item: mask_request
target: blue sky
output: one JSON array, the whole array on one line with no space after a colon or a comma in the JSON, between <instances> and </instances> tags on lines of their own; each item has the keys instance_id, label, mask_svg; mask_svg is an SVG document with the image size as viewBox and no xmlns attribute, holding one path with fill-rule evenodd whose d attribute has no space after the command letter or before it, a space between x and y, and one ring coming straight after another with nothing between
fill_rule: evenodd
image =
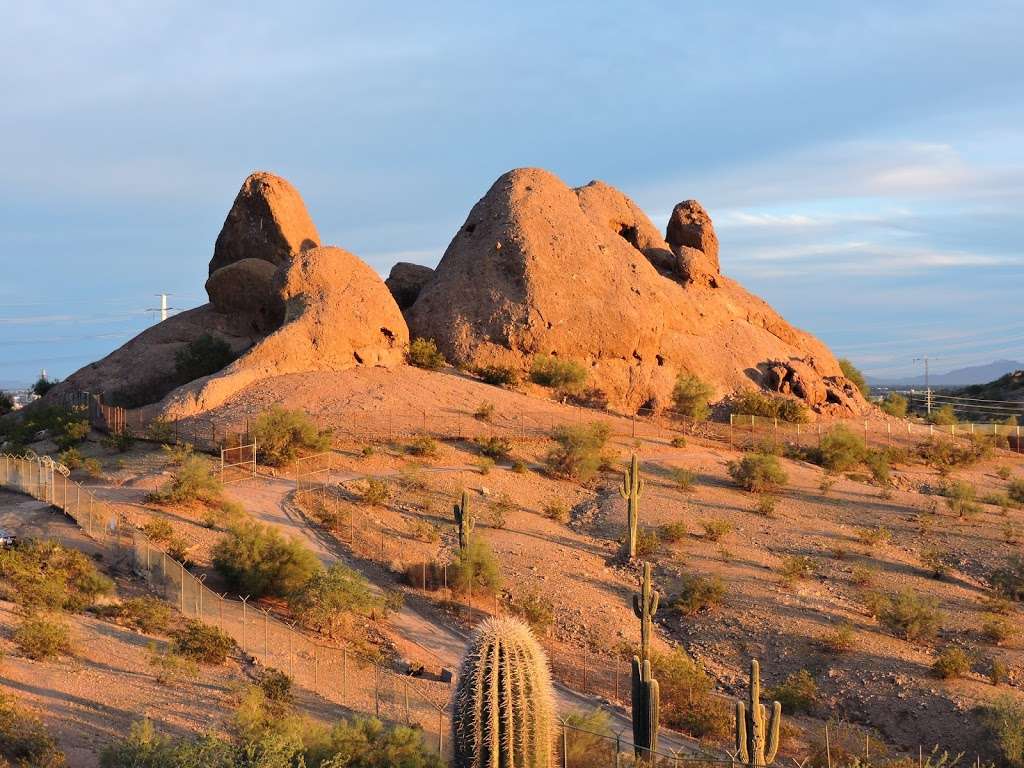
<instances>
[{"instance_id":1,"label":"blue sky","mask_svg":"<svg viewBox=\"0 0 1024 768\"><path fill-rule=\"evenodd\" d=\"M573 185L598 177L626 191L662 226L675 201L695 197L707 206L719 230L723 270L870 372L885 376L914 371L915 355L938 355L937 370L1003 357L1024 358L1020 291L1024 274L1024 8L1021 3L623 3L61 3L9 4L0 39L0 387L33 379L41 367L60 377L109 351L151 322L156 292L169 291L177 308L199 305L212 244L240 183L254 168L277 171L299 187L325 241L346 246L384 273L396 259L434 264L472 205L502 171L523 165L545 166Z\"/></svg>"}]
</instances>

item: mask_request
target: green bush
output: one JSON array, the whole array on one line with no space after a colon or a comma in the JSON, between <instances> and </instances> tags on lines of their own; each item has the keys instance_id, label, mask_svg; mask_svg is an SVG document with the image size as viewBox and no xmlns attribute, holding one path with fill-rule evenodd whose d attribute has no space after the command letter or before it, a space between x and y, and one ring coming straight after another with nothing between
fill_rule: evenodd
<instances>
[{"instance_id":1,"label":"green bush","mask_svg":"<svg viewBox=\"0 0 1024 768\"><path fill-rule=\"evenodd\" d=\"M198 663L192 658L184 656L176 652L172 643L162 650L158 649L155 643L150 643L148 661L158 683L167 686L178 686L185 681L196 678L199 674Z\"/></svg>"},{"instance_id":2,"label":"green bush","mask_svg":"<svg viewBox=\"0 0 1024 768\"><path fill-rule=\"evenodd\" d=\"M118 605L112 606L103 612L120 624L148 634L156 634L165 632L170 625L172 616L171 607L165 602L154 597L142 596L128 599Z\"/></svg>"},{"instance_id":3,"label":"green bush","mask_svg":"<svg viewBox=\"0 0 1024 768\"><path fill-rule=\"evenodd\" d=\"M47 660L71 652L71 643L69 629L63 622L47 619L40 616L29 616L24 618L14 632L12 638L19 651L32 660Z\"/></svg>"},{"instance_id":4,"label":"green bush","mask_svg":"<svg viewBox=\"0 0 1024 768\"><path fill-rule=\"evenodd\" d=\"M492 366L484 366L476 369L476 375L484 382L491 385L511 388L517 386L519 382L519 374L517 370L511 367L491 365Z\"/></svg>"},{"instance_id":5,"label":"green bush","mask_svg":"<svg viewBox=\"0 0 1024 768\"><path fill-rule=\"evenodd\" d=\"M390 486L386 480L375 478L368 478L365 486L360 496L360 500L365 504L371 506L376 506L386 504L390 498L391 494Z\"/></svg>"},{"instance_id":6,"label":"green bush","mask_svg":"<svg viewBox=\"0 0 1024 768\"><path fill-rule=\"evenodd\" d=\"M965 651L958 647L946 647L937 657L930 668L934 675L942 679L950 679L964 677L971 669L971 659Z\"/></svg>"},{"instance_id":7,"label":"green bush","mask_svg":"<svg viewBox=\"0 0 1024 768\"><path fill-rule=\"evenodd\" d=\"M83 469L89 477L96 479L102 478L104 473L102 465L97 458L90 458L83 459L82 466Z\"/></svg>"},{"instance_id":8,"label":"green bush","mask_svg":"<svg viewBox=\"0 0 1024 768\"><path fill-rule=\"evenodd\" d=\"M62 421L54 432L54 441L60 449L65 450L81 443L88 437L91 428L88 420L69 419Z\"/></svg>"},{"instance_id":9,"label":"green bush","mask_svg":"<svg viewBox=\"0 0 1024 768\"><path fill-rule=\"evenodd\" d=\"M848 652L854 648L855 644L855 634L854 627L848 623L843 623L825 632L820 638L820 644L827 651L834 654L839 654Z\"/></svg>"},{"instance_id":10,"label":"green bush","mask_svg":"<svg viewBox=\"0 0 1024 768\"><path fill-rule=\"evenodd\" d=\"M512 443L509 439L495 436L476 440L477 447L481 454L496 461L504 460L508 458L512 450Z\"/></svg>"},{"instance_id":11,"label":"green bush","mask_svg":"<svg viewBox=\"0 0 1024 768\"><path fill-rule=\"evenodd\" d=\"M175 369L177 382L184 384L219 371L231 363L236 357L227 342L208 333L204 333L178 350L175 354Z\"/></svg>"},{"instance_id":12,"label":"green bush","mask_svg":"<svg viewBox=\"0 0 1024 768\"><path fill-rule=\"evenodd\" d=\"M301 586L287 597L289 608L302 625L333 638L343 637L352 627L351 615L368 616L381 608L381 598L374 593L363 575L337 562L325 570L318 570Z\"/></svg>"},{"instance_id":13,"label":"green bush","mask_svg":"<svg viewBox=\"0 0 1024 768\"><path fill-rule=\"evenodd\" d=\"M492 403L484 401L478 406L473 415L478 420L487 423L491 423L495 411L495 407Z\"/></svg>"},{"instance_id":14,"label":"green bush","mask_svg":"<svg viewBox=\"0 0 1024 768\"><path fill-rule=\"evenodd\" d=\"M761 493L771 491L787 483L788 477L775 456L761 453L746 453L740 461L729 461L728 466L729 475L737 485L751 492Z\"/></svg>"},{"instance_id":15,"label":"green bush","mask_svg":"<svg viewBox=\"0 0 1024 768\"><path fill-rule=\"evenodd\" d=\"M83 463L83 458L80 452L76 448L72 447L61 452L58 456L58 461L69 469L73 471L82 467Z\"/></svg>"},{"instance_id":16,"label":"green bush","mask_svg":"<svg viewBox=\"0 0 1024 768\"><path fill-rule=\"evenodd\" d=\"M484 538L478 534L471 537L466 548L460 549L449 569L449 583L454 590L461 593L484 591L494 591L500 587L501 581L499 564L490 547Z\"/></svg>"},{"instance_id":17,"label":"green bush","mask_svg":"<svg viewBox=\"0 0 1024 768\"><path fill-rule=\"evenodd\" d=\"M850 470L858 466L865 458L866 450L863 438L845 425L840 424L835 426L821 438L820 446L817 452L818 456L818 463L827 470L834 472L842 472Z\"/></svg>"},{"instance_id":18,"label":"green bush","mask_svg":"<svg viewBox=\"0 0 1024 768\"><path fill-rule=\"evenodd\" d=\"M174 529L172 525L166 518L160 517L151 517L142 527L142 532L153 542L159 544L169 542L174 536Z\"/></svg>"},{"instance_id":19,"label":"green bush","mask_svg":"<svg viewBox=\"0 0 1024 768\"><path fill-rule=\"evenodd\" d=\"M216 666L223 664L235 648L235 641L220 629L198 620L188 619L183 626L172 633L174 653L205 665Z\"/></svg>"},{"instance_id":20,"label":"green bush","mask_svg":"<svg viewBox=\"0 0 1024 768\"><path fill-rule=\"evenodd\" d=\"M1019 478L1012 481L1008 484L1006 494L1010 500L1017 504L1024 505L1024 478Z\"/></svg>"},{"instance_id":21,"label":"green bush","mask_svg":"<svg viewBox=\"0 0 1024 768\"><path fill-rule=\"evenodd\" d=\"M177 504L198 501L210 504L219 502L222 496L223 488L219 479L213 472L211 463L203 457L195 455L188 455L171 475L171 479L160 488L149 494L148 500L152 502Z\"/></svg>"},{"instance_id":22,"label":"green bush","mask_svg":"<svg viewBox=\"0 0 1024 768\"><path fill-rule=\"evenodd\" d=\"M678 521L671 523L662 525L658 527L657 532L658 538L667 543L676 543L683 540L687 535L688 531L686 523L682 521Z\"/></svg>"},{"instance_id":23,"label":"green bush","mask_svg":"<svg viewBox=\"0 0 1024 768\"><path fill-rule=\"evenodd\" d=\"M726 587L721 578L715 575L707 576L696 574L682 574L679 592L673 596L670 602L671 608L685 615L690 616L717 608L722 602L726 593Z\"/></svg>"},{"instance_id":24,"label":"green bush","mask_svg":"<svg viewBox=\"0 0 1024 768\"><path fill-rule=\"evenodd\" d=\"M69 549L51 540L26 540L13 547L0 548L0 597L15 602L28 610L40 609L77 611L93 605L98 597L113 591L113 582L97 570L93 561L81 552Z\"/></svg>"},{"instance_id":25,"label":"green bush","mask_svg":"<svg viewBox=\"0 0 1024 768\"><path fill-rule=\"evenodd\" d=\"M560 389L579 389L587 379L587 369L580 363L574 360L564 360L552 355L539 355L534 357L530 373L530 380L540 385Z\"/></svg>"},{"instance_id":26,"label":"green bush","mask_svg":"<svg viewBox=\"0 0 1024 768\"><path fill-rule=\"evenodd\" d=\"M777 701L782 705L783 711L792 714L801 713L810 714L817 702L819 693L817 684L810 672L804 668L788 675L784 682L768 691L767 698Z\"/></svg>"},{"instance_id":27,"label":"green bush","mask_svg":"<svg viewBox=\"0 0 1024 768\"><path fill-rule=\"evenodd\" d=\"M1024 601L1024 557L1015 556L1010 558L1006 566L995 570L990 579L993 589L1000 595L1010 600Z\"/></svg>"},{"instance_id":28,"label":"green bush","mask_svg":"<svg viewBox=\"0 0 1024 768\"><path fill-rule=\"evenodd\" d=\"M778 497L770 494L763 494L759 496L755 509L755 513L767 518L775 518L778 501Z\"/></svg>"},{"instance_id":29,"label":"green bush","mask_svg":"<svg viewBox=\"0 0 1024 768\"><path fill-rule=\"evenodd\" d=\"M61 381L58 379L48 379L44 373L34 383L32 387L33 393L39 397L46 395L54 386Z\"/></svg>"},{"instance_id":30,"label":"green bush","mask_svg":"<svg viewBox=\"0 0 1024 768\"><path fill-rule=\"evenodd\" d=\"M1011 768L1024 768L1024 702L1012 695L1003 695L981 710L982 719L993 741L994 746L998 748L1007 766Z\"/></svg>"},{"instance_id":31,"label":"green bush","mask_svg":"<svg viewBox=\"0 0 1024 768\"><path fill-rule=\"evenodd\" d=\"M321 568L316 556L297 539L287 539L275 528L255 523L245 523L232 528L213 548L212 557L214 567L238 593L256 598L266 595L287 596L302 588Z\"/></svg>"},{"instance_id":32,"label":"green bush","mask_svg":"<svg viewBox=\"0 0 1024 768\"><path fill-rule=\"evenodd\" d=\"M881 409L887 414L899 418L906 418L908 410L908 399L899 393L892 392L887 394L880 405Z\"/></svg>"},{"instance_id":33,"label":"green bush","mask_svg":"<svg viewBox=\"0 0 1024 768\"><path fill-rule=\"evenodd\" d=\"M963 481L957 481L942 487L942 494L945 498L947 506L951 511L959 517L971 516L981 510L975 501L977 495L975 487L970 483Z\"/></svg>"},{"instance_id":34,"label":"green bush","mask_svg":"<svg viewBox=\"0 0 1024 768\"><path fill-rule=\"evenodd\" d=\"M427 744L422 728L400 725L386 726L377 719L358 717L350 721L344 720L335 725L318 751L323 757L320 768L444 768L446 762L437 755L436 747ZM307 764L316 764L312 758Z\"/></svg>"},{"instance_id":35,"label":"green bush","mask_svg":"<svg viewBox=\"0 0 1024 768\"><path fill-rule=\"evenodd\" d=\"M693 490L696 480L696 473L690 469L675 467L670 470L670 475L674 484L676 485L677 489L683 492L689 492Z\"/></svg>"},{"instance_id":36,"label":"green bush","mask_svg":"<svg viewBox=\"0 0 1024 768\"><path fill-rule=\"evenodd\" d=\"M436 440L428 435L423 434L417 436L412 439L406 448L406 452L411 455L427 458L435 457L439 454L438 444Z\"/></svg>"},{"instance_id":37,"label":"green bush","mask_svg":"<svg viewBox=\"0 0 1024 768\"><path fill-rule=\"evenodd\" d=\"M616 741L611 717L605 709L596 708L588 712L572 712L564 717L566 735L565 746L566 750L564 762L573 768L604 768L615 764Z\"/></svg>"},{"instance_id":38,"label":"green bush","mask_svg":"<svg viewBox=\"0 0 1024 768\"><path fill-rule=\"evenodd\" d=\"M769 418L775 418L792 423L806 423L809 419L809 411L806 405L802 402L792 398L774 395L769 395L756 391L747 391L735 397L732 406L732 413L739 415L751 415Z\"/></svg>"},{"instance_id":39,"label":"green bush","mask_svg":"<svg viewBox=\"0 0 1024 768\"><path fill-rule=\"evenodd\" d=\"M119 431L110 433L102 438L101 445L109 451L120 453L124 453L131 449L135 439L133 434L129 428L126 427Z\"/></svg>"},{"instance_id":40,"label":"green bush","mask_svg":"<svg viewBox=\"0 0 1024 768\"><path fill-rule=\"evenodd\" d=\"M582 482L586 482L593 478L602 465L605 445L610 435L610 426L600 422L595 422L588 425L568 426L559 426L551 433L556 445L546 456L546 465L552 474L573 479Z\"/></svg>"},{"instance_id":41,"label":"green bush","mask_svg":"<svg viewBox=\"0 0 1024 768\"><path fill-rule=\"evenodd\" d=\"M852 362L845 358L840 358L838 362L844 376L853 383L865 398L870 397L870 387L862 373Z\"/></svg>"},{"instance_id":42,"label":"green bush","mask_svg":"<svg viewBox=\"0 0 1024 768\"><path fill-rule=\"evenodd\" d=\"M795 555L791 555L783 558L780 573L784 581L789 582L812 577L815 572L815 565L813 560L807 556Z\"/></svg>"},{"instance_id":43,"label":"green bush","mask_svg":"<svg viewBox=\"0 0 1024 768\"><path fill-rule=\"evenodd\" d=\"M526 590L518 592L514 592L508 602L509 610L516 616L524 620L537 632L544 634L554 622L554 604L541 592L534 590Z\"/></svg>"},{"instance_id":44,"label":"green bush","mask_svg":"<svg viewBox=\"0 0 1024 768\"><path fill-rule=\"evenodd\" d=\"M236 749L229 743L212 735L175 739L157 733L148 719L133 725L128 736L124 739L115 741L104 748L100 757L100 768L233 768L244 765L256 765L251 762L242 762L241 754L236 761ZM269 765L284 765L277 763Z\"/></svg>"},{"instance_id":45,"label":"green bush","mask_svg":"<svg viewBox=\"0 0 1024 768\"><path fill-rule=\"evenodd\" d=\"M704 530L704 538L710 541L717 542L721 540L732 531L732 525L727 521L720 519L708 519L702 521L701 524Z\"/></svg>"},{"instance_id":46,"label":"green bush","mask_svg":"<svg viewBox=\"0 0 1024 768\"><path fill-rule=\"evenodd\" d=\"M1019 628L1017 624L1000 615L994 614L990 614L984 621L982 627L982 636L988 642L995 645L1001 645L1018 634Z\"/></svg>"},{"instance_id":47,"label":"green bush","mask_svg":"<svg viewBox=\"0 0 1024 768\"><path fill-rule=\"evenodd\" d=\"M65 768L65 757L41 721L36 717L20 708L8 694L0 691L0 765L21 768Z\"/></svg>"},{"instance_id":48,"label":"green bush","mask_svg":"<svg viewBox=\"0 0 1024 768\"><path fill-rule=\"evenodd\" d=\"M260 414L252 428L253 438L257 445L258 455L261 461L271 466L280 466L288 464L298 456L300 450L314 451L324 451L330 448L330 434L320 431L307 414L300 410L288 410L275 405L270 410Z\"/></svg>"},{"instance_id":49,"label":"green bush","mask_svg":"<svg viewBox=\"0 0 1024 768\"><path fill-rule=\"evenodd\" d=\"M965 441L958 441L933 437L917 447L918 454L923 461L937 470L941 473L947 473L951 468L960 467L968 467L991 456L994 447L990 440L976 437Z\"/></svg>"},{"instance_id":50,"label":"green bush","mask_svg":"<svg viewBox=\"0 0 1024 768\"><path fill-rule=\"evenodd\" d=\"M882 598L877 605L878 616L882 623L895 633L910 641L925 641L934 637L938 631L943 617L934 598L922 595L905 588L892 598Z\"/></svg>"},{"instance_id":51,"label":"green bush","mask_svg":"<svg viewBox=\"0 0 1024 768\"><path fill-rule=\"evenodd\" d=\"M709 402L714 391L711 386L698 377L681 372L677 378L672 393L673 407L676 412L686 417L696 420L705 420L711 413Z\"/></svg>"},{"instance_id":52,"label":"green bush","mask_svg":"<svg viewBox=\"0 0 1024 768\"><path fill-rule=\"evenodd\" d=\"M560 499L552 499L545 504L542 510L543 515L549 519L562 523L569 523L570 515L570 511L567 505Z\"/></svg>"},{"instance_id":53,"label":"green bush","mask_svg":"<svg viewBox=\"0 0 1024 768\"><path fill-rule=\"evenodd\" d=\"M935 408L926 416L926 420L930 423L939 426L951 426L959 423L954 409L951 404L946 404Z\"/></svg>"},{"instance_id":54,"label":"green bush","mask_svg":"<svg viewBox=\"0 0 1024 768\"><path fill-rule=\"evenodd\" d=\"M410 343L407 357L409 364L428 370L438 370L446 364L444 356L437 348L434 340L421 338L415 338Z\"/></svg>"},{"instance_id":55,"label":"green bush","mask_svg":"<svg viewBox=\"0 0 1024 768\"><path fill-rule=\"evenodd\" d=\"M656 530L644 526L640 526L637 531L636 548L636 555L640 558L645 558L653 556L658 552L660 544L660 539Z\"/></svg>"},{"instance_id":56,"label":"green bush","mask_svg":"<svg viewBox=\"0 0 1024 768\"><path fill-rule=\"evenodd\" d=\"M661 716L665 725L682 731L700 739L719 740L729 737L733 730L733 709L726 701L714 695L712 681L702 668L679 647L668 653L653 652L651 660L653 676L658 680L661 694Z\"/></svg>"}]
</instances>

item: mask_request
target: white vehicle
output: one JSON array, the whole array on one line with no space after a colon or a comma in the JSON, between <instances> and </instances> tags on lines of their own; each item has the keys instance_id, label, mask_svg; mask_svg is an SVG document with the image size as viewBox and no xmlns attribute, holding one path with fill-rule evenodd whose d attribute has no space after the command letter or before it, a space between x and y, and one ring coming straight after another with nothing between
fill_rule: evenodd
<instances>
[{"instance_id":1,"label":"white vehicle","mask_svg":"<svg viewBox=\"0 0 1024 768\"><path fill-rule=\"evenodd\" d=\"M15 545L16 541L16 537L4 529L0 529L0 547L11 547Z\"/></svg>"}]
</instances>

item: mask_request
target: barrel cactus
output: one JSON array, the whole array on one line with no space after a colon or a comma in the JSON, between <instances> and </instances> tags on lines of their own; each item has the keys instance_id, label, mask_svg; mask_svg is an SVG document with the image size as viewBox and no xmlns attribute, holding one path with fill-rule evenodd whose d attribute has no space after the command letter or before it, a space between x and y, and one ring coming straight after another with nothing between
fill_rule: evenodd
<instances>
[{"instance_id":1,"label":"barrel cactus","mask_svg":"<svg viewBox=\"0 0 1024 768\"><path fill-rule=\"evenodd\" d=\"M527 625L512 618L491 618L480 624L471 637L461 668L452 703L452 739L455 768L553 768L552 737L555 720L554 695L546 656Z\"/></svg>"},{"instance_id":2,"label":"barrel cactus","mask_svg":"<svg viewBox=\"0 0 1024 768\"><path fill-rule=\"evenodd\" d=\"M630 559L635 558L636 554L639 514L639 501L644 489L645 482L640 476L638 460L636 454L632 454L630 467L623 471L623 480L619 492L623 499L627 501L627 536L625 551Z\"/></svg>"},{"instance_id":3,"label":"barrel cactus","mask_svg":"<svg viewBox=\"0 0 1024 768\"><path fill-rule=\"evenodd\" d=\"M760 703L760 678L758 661L751 659L749 706L745 706L743 701L736 701L736 741L738 756L741 762L753 768L760 768L774 761L778 748L782 715L780 702L773 702L770 718L764 705Z\"/></svg>"}]
</instances>

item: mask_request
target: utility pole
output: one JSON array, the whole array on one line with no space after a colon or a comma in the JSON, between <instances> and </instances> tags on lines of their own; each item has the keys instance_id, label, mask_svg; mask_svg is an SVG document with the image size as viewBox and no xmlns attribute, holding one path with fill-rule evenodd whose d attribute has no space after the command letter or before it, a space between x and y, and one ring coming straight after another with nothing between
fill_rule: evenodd
<instances>
[{"instance_id":1,"label":"utility pole","mask_svg":"<svg viewBox=\"0 0 1024 768\"><path fill-rule=\"evenodd\" d=\"M160 308L150 308L145 311L155 312L160 311L160 322L167 320L170 311L176 309L168 306L168 297L172 294L165 293L155 294L160 297Z\"/></svg>"},{"instance_id":2,"label":"utility pole","mask_svg":"<svg viewBox=\"0 0 1024 768\"><path fill-rule=\"evenodd\" d=\"M926 355L919 358L914 358L914 362L924 362L926 396L926 404L927 414L930 415L932 411L932 393L929 382L929 362L939 358L930 357Z\"/></svg>"}]
</instances>

